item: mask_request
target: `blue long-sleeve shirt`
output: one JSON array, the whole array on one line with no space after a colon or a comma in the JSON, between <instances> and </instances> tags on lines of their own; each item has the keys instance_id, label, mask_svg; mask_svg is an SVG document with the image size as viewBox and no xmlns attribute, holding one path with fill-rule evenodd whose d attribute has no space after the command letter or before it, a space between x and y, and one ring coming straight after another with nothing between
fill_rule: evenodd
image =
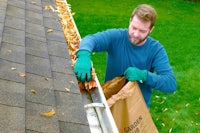
<instances>
[{"instance_id":1,"label":"blue long-sleeve shirt","mask_svg":"<svg viewBox=\"0 0 200 133\"><path fill-rule=\"evenodd\" d=\"M144 69L148 70L148 75L147 80L143 83L139 83L140 88L143 95L146 103L149 108L150 102L150 98L152 94L152 89L159 90L163 92L174 92L176 88L176 80L173 72L168 60L168 57L164 48L159 42L150 37L148 37L144 45L140 46L136 46L132 44L129 40L128 35L128 29L110 29L108 30L91 35L88 35L82 39L79 49L87 50L91 52L95 52L106 51L107 53L107 59L106 74L105 81L111 80L115 77L123 75L123 74L128 67L136 67L140 69Z\"/></svg>"}]
</instances>

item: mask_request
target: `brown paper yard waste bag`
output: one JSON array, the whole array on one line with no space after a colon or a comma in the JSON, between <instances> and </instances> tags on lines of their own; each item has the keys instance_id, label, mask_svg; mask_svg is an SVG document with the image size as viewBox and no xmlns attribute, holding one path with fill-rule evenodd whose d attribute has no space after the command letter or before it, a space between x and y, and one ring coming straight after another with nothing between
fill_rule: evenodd
<instances>
[{"instance_id":1,"label":"brown paper yard waste bag","mask_svg":"<svg viewBox=\"0 0 200 133\"><path fill-rule=\"evenodd\" d=\"M124 76L122 77L117 77L110 81L109 81L102 85L102 87L104 94L106 98L107 99L111 97L113 95L118 93L126 83L127 82L125 77Z\"/></svg>"},{"instance_id":2,"label":"brown paper yard waste bag","mask_svg":"<svg viewBox=\"0 0 200 133\"><path fill-rule=\"evenodd\" d=\"M117 77L112 80L107 82L103 85L102 86L104 93L107 98L107 102L109 106L114 119L116 124L119 131L119 133L158 133L157 129L152 119L141 92L137 82L126 82L126 80L124 80L124 77ZM118 86L122 87L120 90ZM113 95L110 94L113 93ZM116 90L114 89L117 88Z\"/></svg>"}]
</instances>

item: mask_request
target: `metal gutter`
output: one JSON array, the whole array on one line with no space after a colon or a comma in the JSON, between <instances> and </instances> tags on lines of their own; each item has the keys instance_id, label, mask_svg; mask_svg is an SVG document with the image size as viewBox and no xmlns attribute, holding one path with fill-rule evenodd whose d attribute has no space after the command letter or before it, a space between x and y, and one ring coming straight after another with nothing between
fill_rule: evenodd
<instances>
[{"instance_id":1,"label":"metal gutter","mask_svg":"<svg viewBox=\"0 0 200 133\"><path fill-rule=\"evenodd\" d=\"M95 80L97 85L97 88L94 88L88 91L86 90L81 90L82 98L88 121L91 132L92 133L118 133L118 130L113 117L109 108L105 97L100 84L97 76L95 76ZM70 10L69 5L66 0L56 0L56 1L64 3L69 16L70 20L74 25L74 30L76 31L76 35L81 39L80 35Z\"/></svg>"},{"instance_id":2,"label":"metal gutter","mask_svg":"<svg viewBox=\"0 0 200 133\"><path fill-rule=\"evenodd\" d=\"M97 88L93 89L88 92L91 98L91 103L83 103L86 105L84 106L86 110L87 116L90 126L91 132L94 133L99 133L96 131L98 130L99 132L100 133L118 133L118 130L109 108L105 97L100 84L97 77L96 76L95 80L97 84ZM82 93L83 100L85 97L86 93ZM96 123L96 122L98 123L98 127L97 125L93 126L94 122ZM101 128L103 130L101 131L100 131L97 129ZM93 120L96 119L95 121ZM97 122L98 120L99 122Z\"/></svg>"}]
</instances>

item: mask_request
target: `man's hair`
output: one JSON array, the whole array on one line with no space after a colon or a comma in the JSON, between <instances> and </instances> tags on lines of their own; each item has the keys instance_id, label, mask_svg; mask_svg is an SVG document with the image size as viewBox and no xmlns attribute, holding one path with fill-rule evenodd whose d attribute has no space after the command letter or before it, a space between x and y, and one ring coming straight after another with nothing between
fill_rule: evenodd
<instances>
[{"instance_id":1,"label":"man's hair","mask_svg":"<svg viewBox=\"0 0 200 133\"><path fill-rule=\"evenodd\" d=\"M150 28L152 28L154 26L156 19L157 14L155 10L152 6L145 4L140 4L142 5L138 5L133 11L131 17L131 21L132 19L136 14L137 16L141 21L148 22L150 21L151 23Z\"/></svg>"}]
</instances>

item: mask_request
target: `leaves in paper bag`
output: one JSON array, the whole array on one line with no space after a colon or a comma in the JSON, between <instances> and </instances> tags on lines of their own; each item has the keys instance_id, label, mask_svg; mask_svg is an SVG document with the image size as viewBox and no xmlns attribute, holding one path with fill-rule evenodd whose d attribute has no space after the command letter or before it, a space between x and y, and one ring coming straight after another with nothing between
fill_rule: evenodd
<instances>
[{"instance_id":1,"label":"leaves in paper bag","mask_svg":"<svg viewBox=\"0 0 200 133\"><path fill-rule=\"evenodd\" d=\"M51 117L55 114L55 110L54 109L50 110L52 111L46 112L41 113L41 115L47 117Z\"/></svg>"}]
</instances>

